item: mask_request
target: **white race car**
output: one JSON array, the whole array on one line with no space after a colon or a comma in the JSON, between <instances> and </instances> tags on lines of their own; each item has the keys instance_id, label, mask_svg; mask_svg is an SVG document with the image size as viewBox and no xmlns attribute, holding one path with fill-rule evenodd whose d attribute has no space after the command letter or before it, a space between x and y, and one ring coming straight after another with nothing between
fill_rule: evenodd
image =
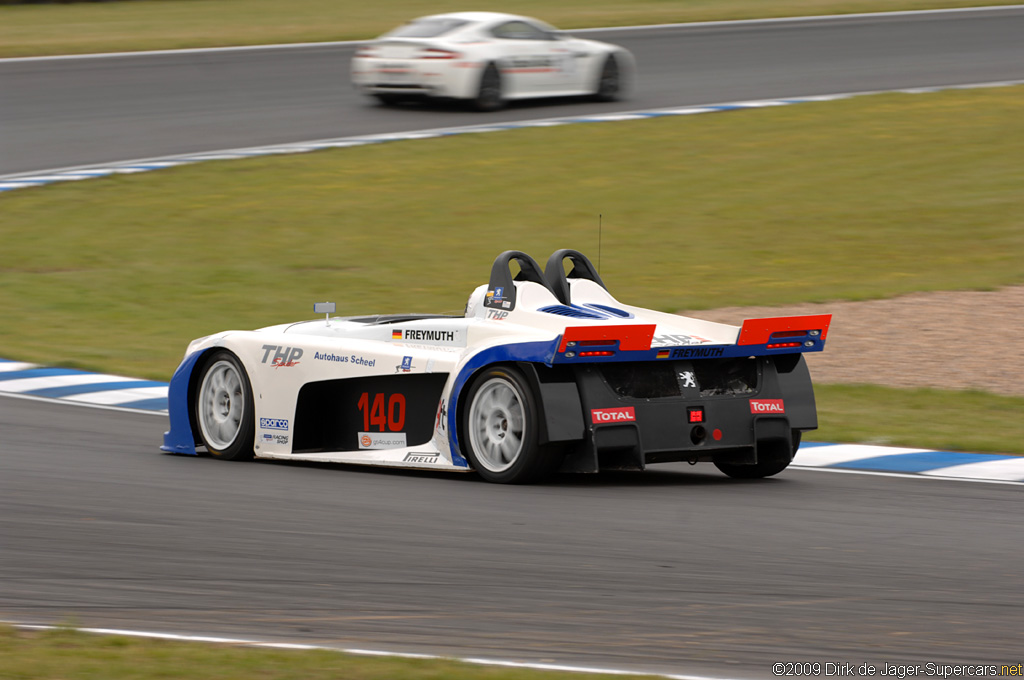
<instances>
[{"instance_id":1,"label":"white race car","mask_svg":"<svg viewBox=\"0 0 1024 680\"><path fill-rule=\"evenodd\" d=\"M710 461L731 477L765 477L787 468L804 432L818 427L813 391L803 352L823 350L831 317L824 315L746 320L741 328L624 305L611 296L592 264L578 251L560 250L551 256L544 271L527 254L507 250L493 264L489 282L471 293L464 316L409 314L330 318L331 303L314 306L325 318L247 331L227 331L192 341L169 386L170 431L164 437L163 451L195 455L200 445L212 456L234 460L264 458L471 471L493 482L529 482L554 471L593 472L674 461Z\"/></svg>"},{"instance_id":2,"label":"white race car","mask_svg":"<svg viewBox=\"0 0 1024 680\"><path fill-rule=\"evenodd\" d=\"M352 59L351 78L356 88L388 105L413 98L437 97L471 101L481 111L500 109L505 101L526 98L589 95L605 101L615 100L624 94L632 76L634 61L630 52L619 46L571 37L538 20L515 15L487 12L463 12L422 17L402 26L359 48Z\"/></svg>"}]
</instances>

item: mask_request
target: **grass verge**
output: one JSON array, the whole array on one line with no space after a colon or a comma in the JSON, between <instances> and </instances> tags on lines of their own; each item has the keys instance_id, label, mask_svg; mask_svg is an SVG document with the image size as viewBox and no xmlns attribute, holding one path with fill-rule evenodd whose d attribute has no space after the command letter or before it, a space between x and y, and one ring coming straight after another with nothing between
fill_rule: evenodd
<instances>
[{"instance_id":1,"label":"grass verge","mask_svg":"<svg viewBox=\"0 0 1024 680\"><path fill-rule=\"evenodd\" d=\"M117 680L158 680L168 678L188 678L192 680L290 680L294 679L311 680L395 680L563 680L583 677L596 680L651 678L643 675L598 675L490 667L450 661L355 656L333 651L278 650L146 639L121 636L100 636L67 628L38 632L21 631L9 626L0 625L0 679Z\"/></svg>"},{"instance_id":2,"label":"grass verge","mask_svg":"<svg viewBox=\"0 0 1024 680\"><path fill-rule=\"evenodd\" d=\"M0 57L299 42L371 38L413 17L431 13L466 10L464 1L390 0L386 3L369 3L351 0L220 0L211 3L195 0L150 0L146 1L62 4L0 5ZM762 0L629 0L560 0L555 4L539 0L476 0L472 9L508 12L536 16L562 28L571 28L790 16L1014 4L1015 0L776 0L768 4Z\"/></svg>"},{"instance_id":3,"label":"grass verge","mask_svg":"<svg viewBox=\"0 0 1024 680\"><path fill-rule=\"evenodd\" d=\"M814 441L867 443L880 445L1024 455L1024 398L1013 398L972 391L962 392L927 389L899 389L868 385L817 385L815 391L821 428L807 437Z\"/></svg>"},{"instance_id":4,"label":"grass verge","mask_svg":"<svg viewBox=\"0 0 1024 680\"><path fill-rule=\"evenodd\" d=\"M598 213L604 216L601 274L615 295L626 302L664 310L886 297L911 291L991 288L1024 282L1019 254L1024 251L1024 87L912 95L895 94L747 112L491 133L191 166L0 194L0 231L5 253L0 269L0 356L45 363L61 357L74 367L168 379L189 339L227 328L253 328L310 316L313 300L335 300L340 314L406 311L461 311L471 289L485 281L495 254L512 247L542 259L559 247L575 247L596 256Z\"/></svg>"}]
</instances>

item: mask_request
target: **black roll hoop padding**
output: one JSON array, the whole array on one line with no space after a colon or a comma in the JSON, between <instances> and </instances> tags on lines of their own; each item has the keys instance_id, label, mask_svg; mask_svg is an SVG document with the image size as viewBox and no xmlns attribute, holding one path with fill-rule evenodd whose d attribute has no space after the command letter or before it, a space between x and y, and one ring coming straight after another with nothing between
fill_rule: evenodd
<instances>
[{"instance_id":1,"label":"black roll hoop padding","mask_svg":"<svg viewBox=\"0 0 1024 680\"><path fill-rule=\"evenodd\" d=\"M502 253L496 258L492 267L487 294L484 301L484 306L509 310L514 309L516 302L516 290L513 281L529 281L540 285L555 294L542 272L540 267L534 259L522 251L510 250ZM519 264L520 270L513 280L511 273L510 265L513 260Z\"/></svg>"},{"instance_id":2,"label":"black roll hoop padding","mask_svg":"<svg viewBox=\"0 0 1024 680\"><path fill-rule=\"evenodd\" d=\"M560 302L567 305L571 304L570 288L567 278L587 279L596 283L606 290L607 288L596 269L586 256L578 251L570 249L561 249L554 252L547 261L544 272L544 276L548 285ZM573 268L566 274L563 264L566 257L572 262Z\"/></svg>"}]
</instances>

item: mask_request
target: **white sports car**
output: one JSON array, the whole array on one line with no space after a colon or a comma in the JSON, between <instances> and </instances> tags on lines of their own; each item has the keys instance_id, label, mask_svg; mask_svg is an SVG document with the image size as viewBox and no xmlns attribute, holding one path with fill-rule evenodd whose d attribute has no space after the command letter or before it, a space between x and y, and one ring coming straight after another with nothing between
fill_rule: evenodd
<instances>
[{"instance_id":1,"label":"white sports car","mask_svg":"<svg viewBox=\"0 0 1024 680\"><path fill-rule=\"evenodd\" d=\"M424 97L451 98L470 101L481 111L500 109L505 101L526 98L589 95L605 101L615 100L624 94L633 72L634 61L630 52L616 45L571 37L538 20L515 15L487 12L460 12L422 17L400 27L359 48L352 60L351 75L355 88L387 104Z\"/></svg>"},{"instance_id":2,"label":"white sports car","mask_svg":"<svg viewBox=\"0 0 1024 680\"><path fill-rule=\"evenodd\" d=\"M331 303L314 306L327 317L250 331L227 331L192 341L168 388L170 426L162 450L195 456L202 445L211 456L232 460L267 458L475 472L491 482L533 482L552 471L597 472L601 469L643 469L647 464L675 461L710 461L731 477L765 477L782 471L790 464L803 432L818 427L813 391L803 353L823 350L831 316L824 315L746 320L741 328L624 305L611 296L593 265L578 251L558 250L543 269L525 253L506 250L493 264L489 282L471 293L464 315L401 314L330 318Z\"/></svg>"}]
</instances>

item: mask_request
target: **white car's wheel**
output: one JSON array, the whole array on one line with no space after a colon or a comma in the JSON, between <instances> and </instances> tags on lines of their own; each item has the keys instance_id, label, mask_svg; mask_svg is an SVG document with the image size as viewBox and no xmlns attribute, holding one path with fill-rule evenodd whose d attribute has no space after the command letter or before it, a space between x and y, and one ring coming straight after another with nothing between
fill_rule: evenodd
<instances>
[{"instance_id":1,"label":"white car's wheel","mask_svg":"<svg viewBox=\"0 0 1024 680\"><path fill-rule=\"evenodd\" d=\"M254 454L254 408L250 385L243 366L234 354L226 351L217 351L205 365L195 398L195 414L203 441L212 456L229 460L250 460Z\"/></svg>"},{"instance_id":2,"label":"white car's wheel","mask_svg":"<svg viewBox=\"0 0 1024 680\"><path fill-rule=\"evenodd\" d=\"M464 402L462 428L468 456L475 470L488 481L503 483L522 483L534 481L551 471L556 459L538 445L537 409L534 397L528 383L519 371L510 367L502 366L485 370L474 382Z\"/></svg>"},{"instance_id":3,"label":"white car's wheel","mask_svg":"<svg viewBox=\"0 0 1024 680\"><path fill-rule=\"evenodd\" d=\"M601 71L595 91L594 98L600 101L614 101L619 99L622 91L622 77L619 66L615 56L611 55L606 59Z\"/></svg>"},{"instance_id":4,"label":"white car's wheel","mask_svg":"<svg viewBox=\"0 0 1024 680\"><path fill-rule=\"evenodd\" d=\"M473 102L477 110L486 112L500 110L504 105L504 101L501 74L494 62L487 64L482 74L477 94Z\"/></svg>"}]
</instances>

